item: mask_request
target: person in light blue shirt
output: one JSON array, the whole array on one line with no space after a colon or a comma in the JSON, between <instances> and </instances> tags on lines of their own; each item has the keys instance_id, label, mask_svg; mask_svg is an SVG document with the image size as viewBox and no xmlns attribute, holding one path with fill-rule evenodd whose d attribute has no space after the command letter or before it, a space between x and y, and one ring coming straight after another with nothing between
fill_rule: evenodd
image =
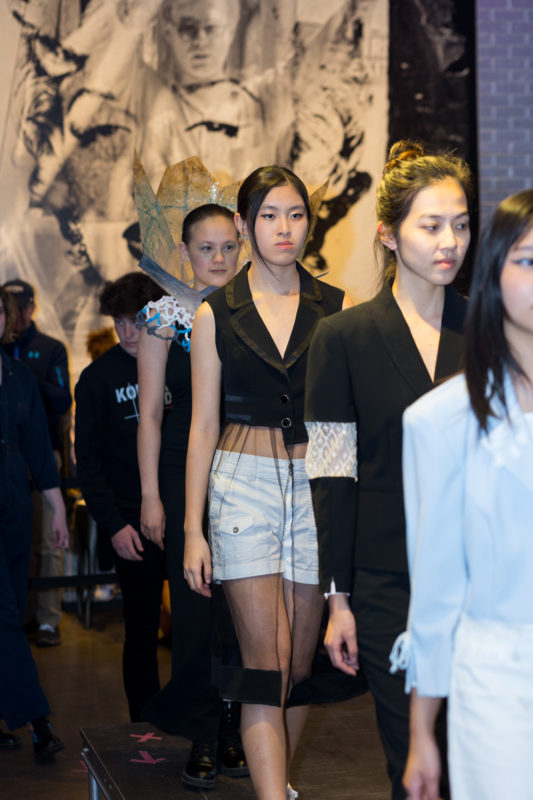
<instances>
[{"instance_id":1,"label":"person in light blue shirt","mask_svg":"<svg viewBox=\"0 0 533 800\"><path fill-rule=\"evenodd\" d=\"M449 766L453 800L531 799L533 780L533 561L533 189L506 198L497 209L479 244L467 320L465 344L465 372L424 396L405 412L403 461L409 567L412 583L408 630L397 641L391 655L392 669L406 668L406 691L411 692L411 741L404 782L411 800L437 800L440 765L432 727L442 698L448 697Z\"/></svg>"}]
</instances>

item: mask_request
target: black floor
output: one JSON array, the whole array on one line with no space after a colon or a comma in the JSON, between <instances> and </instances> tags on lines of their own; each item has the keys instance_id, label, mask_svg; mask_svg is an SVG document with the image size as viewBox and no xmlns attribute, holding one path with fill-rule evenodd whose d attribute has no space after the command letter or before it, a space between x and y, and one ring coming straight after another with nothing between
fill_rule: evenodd
<instances>
[{"instance_id":1,"label":"black floor","mask_svg":"<svg viewBox=\"0 0 533 800\"><path fill-rule=\"evenodd\" d=\"M86 768L81 759L80 727L90 733L96 743L136 739L131 734L157 731L150 725L130 727L122 686L121 671L122 626L119 608L101 607L93 614L91 630L85 630L74 614L65 613L62 624L63 643L57 647L46 649L33 648L43 686L53 710L53 724L67 747L49 763L34 764L29 731L22 729L23 746L20 750L0 753L0 797L4 800L85 800L89 797ZM375 725L372 700L367 696L345 703L313 708L293 766L291 780L303 800L388 800L389 793L383 758ZM158 757L157 744L165 748L166 761L158 765L141 763L150 756L142 756L130 766L136 776L131 800L156 800L207 797L211 800L226 798L254 798L248 779L234 781L224 778L219 781L219 788L205 794L188 791L180 784L179 773L186 759L188 743L178 737L165 737L138 747ZM161 683L169 677L170 653L165 647L160 647ZM164 774L164 780L161 784L156 778Z\"/></svg>"}]
</instances>

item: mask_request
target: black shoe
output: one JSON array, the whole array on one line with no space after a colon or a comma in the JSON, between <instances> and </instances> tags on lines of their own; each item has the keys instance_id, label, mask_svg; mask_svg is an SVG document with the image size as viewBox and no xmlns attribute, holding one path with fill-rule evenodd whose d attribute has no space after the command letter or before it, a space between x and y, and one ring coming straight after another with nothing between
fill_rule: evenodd
<instances>
[{"instance_id":1,"label":"black shoe","mask_svg":"<svg viewBox=\"0 0 533 800\"><path fill-rule=\"evenodd\" d=\"M217 769L216 757L217 753L217 742L202 742L194 741L191 750L187 764L181 775L182 782L187 786L198 788L209 789L214 788Z\"/></svg>"},{"instance_id":2,"label":"black shoe","mask_svg":"<svg viewBox=\"0 0 533 800\"><path fill-rule=\"evenodd\" d=\"M10 732L5 732L0 730L0 749L15 749L21 746L21 739L16 735Z\"/></svg>"},{"instance_id":3,"label":"black shoe","mask_svg":"<svg viewBox=\"0 0 533 800\"><path fill-rule=\"evenodd\" d=\"M240 719L240 704L224 700L219 736L218 759L218 769L221 774L234 778L245 777L249 775L239 729Z\"/></svg>"},{"instance_id":4,"label":"black shoe","mask_svg":"<svg viewBox=\"0 0 533 800\"><path fill-rule=\"evenodd\" d=\"M50 723L47 723L47 730L41 731L39 736L35 730L32 735L35 760L43 760L64 749L64 746L61 740L52 732Z\"/></svg>"}]
</instances>

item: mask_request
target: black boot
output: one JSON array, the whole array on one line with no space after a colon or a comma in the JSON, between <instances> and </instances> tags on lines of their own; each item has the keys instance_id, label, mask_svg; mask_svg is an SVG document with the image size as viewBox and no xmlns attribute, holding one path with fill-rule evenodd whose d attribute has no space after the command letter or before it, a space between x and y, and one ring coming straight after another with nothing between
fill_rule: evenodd
<instances>
[{"instance_id":1,"label":"black boot","mask_svg":"<svg viewBox=\"0 0 533 800\"><path fill-rule=\"evenodd\" d=\"M33 732L32 736L34 755L36 760L43 760L64 749L63 742L53 732L49 721L45 718L40 718L32 721Z\"/></svg>"},{"instance_id":2,"label":"black boot","mask_svg":"<svg viewBox=\"0 0 533 800\"><path fill-rule=\"evenodd\" d=\"M203 742L193 741L189 758L186 766L181 775L181 780L185 785L196 788L210 789L214 788L217 769L216 757L217 753L217 742Z\"/></svg>"},{"instance_id":3,"label":"black boot","mask_svg":"<svg viewBox=\"0 0 533 800\"><path fill-rule=\"evenodd\" d=\"M219 772L224 775L235 778L248 776L249 772L243 750L239 727L240 723L240 704L230 701L224 701L219 735L218 762Z\"/></svg>"}]
</instances>

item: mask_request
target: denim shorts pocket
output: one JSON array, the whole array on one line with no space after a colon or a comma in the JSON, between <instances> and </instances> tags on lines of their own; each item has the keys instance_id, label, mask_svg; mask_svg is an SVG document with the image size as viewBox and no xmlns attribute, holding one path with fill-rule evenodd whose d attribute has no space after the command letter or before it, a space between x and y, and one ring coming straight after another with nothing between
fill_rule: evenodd
<instances>
[{"instance_id":1,"label":"denim shorts pocket","mask_svg":"<svg viewBox=\"0 0 533 800\"><path fill-rule=\"evenodd\" d=\"M218 529L221 535L239 536L247 533L254 529L256 520L255 517L248 512L237 509L224 509L221 514Z\"/></svg>"}]
</instances>

